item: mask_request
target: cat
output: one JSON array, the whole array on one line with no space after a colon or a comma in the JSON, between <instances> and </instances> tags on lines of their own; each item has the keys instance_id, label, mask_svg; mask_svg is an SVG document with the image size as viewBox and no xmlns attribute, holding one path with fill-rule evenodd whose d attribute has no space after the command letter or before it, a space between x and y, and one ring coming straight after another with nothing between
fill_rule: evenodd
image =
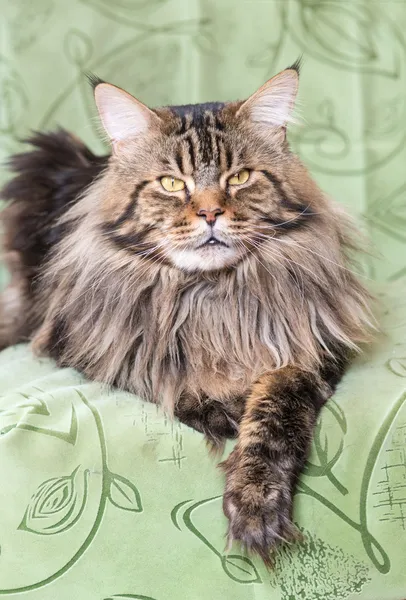
<instances>
[{"instance_id":1,"label":"cat","mask_svg":"<svg viewBox=\"0 0 406 600\"><path fill-rule=\"evenodd\" d=\"M185 424L203 433L212 446L221 448L225 438L236 438L235 448L221 466L225 473L224 511L228 519L228 541L238 540L270 566L274 549L280 541L295 539L296 530L292 520L292 500L296 481L304 465L320 409L333 392L355 350L370 337L370 297L351 269L357 234L346 215L324 195L287 142L286 129L292 118L298 86L300 65L298 61L268 81L245 101L149 108L122 89L93 77L95 103L112 148L111 156L97 157L69 132L35 133L28 141L35 149L12 157L8 163L16 175L3 189L2 198L11 202L3 212L4 254L12 279L0 298L0 347L30 339L35 352L53 357L58 365L74 367L92 379L122 388L163 406Z\"/></svg>"}]
</instances>

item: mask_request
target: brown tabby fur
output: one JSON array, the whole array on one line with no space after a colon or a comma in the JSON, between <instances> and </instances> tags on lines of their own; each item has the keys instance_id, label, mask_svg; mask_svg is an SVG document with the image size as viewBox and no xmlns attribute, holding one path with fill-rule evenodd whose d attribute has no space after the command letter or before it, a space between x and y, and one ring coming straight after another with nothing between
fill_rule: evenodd
<instances>
[{"instance_id":1,"label":"brown tabby fur","mask_svg":"<svg viewBox=\"0 0 406 600\"><path fill-rule=\"evenodd\" d=\"M367 295L351 270L352 232L346 216L324 196L286 142L284 128L276 127L264 135L246 113L242 102L154 109L155 119L147 134L127 140L107 159L95 157L82 143L63 131L52 134L37 134L29 141L36 149L13 157L9 163L17 176L3 189L3 197L12 202L3 214L5 255L14 277L2 296L0 310L0 346L31 339L36 352L52 355L59 365L75 366L89 377L134 392L151 401L161 403L185 423L203 432L213 445L220 445L225 437L238 437L236 448L222 466L226 474L224 509L229 519L229 540L238 539L269 563L269 552L278 541L294 536L291 514L294 483L305 461L318 412L335 388L351 351L367 337ZM188 269L187 259L207 237L199 228L203 218L196 213L210 206L221 211L219 239L228 245L202 251L198 268ZM187 191L168 195L158 181L167 173L186 181ZM252 171L249 182L243 186L226 186L226 179L244 167Z\"/></svg>"}]
</instances>

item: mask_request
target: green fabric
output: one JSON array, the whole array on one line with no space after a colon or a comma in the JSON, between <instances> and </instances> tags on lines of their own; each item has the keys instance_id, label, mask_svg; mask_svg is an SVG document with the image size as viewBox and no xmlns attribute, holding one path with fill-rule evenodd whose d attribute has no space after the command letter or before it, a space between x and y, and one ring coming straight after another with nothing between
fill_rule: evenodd
<instances>
[{"instance_id":1,"label":"green fabric","mask_svg":"<svg viewBox=\"0 0 406 600\"><path fill-rule=\"evenodd\" d=\"M11 599L17 591L28 591L28 600L103 600L107 598L189 599L278 600L342 600L352 598L375 600L399 600L406 596L406 285L396 285L381 298L383 335L373 348L356 360L321 416L306 473L300 481L295 504L295 520L306 536L303 544L278 553L274 575L267 572L261 562L244 557L236 544L227 556L224 552L226 521L221 508L223 477L208 454L202 436L177 422L168 421L158 408L126 393L103 390L100 384L89 383L71 369L56 369L49 359L35 360L25 345L13 347L0 354L0 595Z\"/></svg>"},{"instance_id":2,"label":"green fabric","mask_svg":"<svg viewBox=\"0 0 406 600\"><path fill-rule=\"evenodd\" d=\"M0 158L21 147L17 141L33 128L49 129L61 124L73 131L95 150L103 151L91 90L83 73L89 71L128 90L151 106L244 98L303 53L304 63L300 85L298 111L303 124L290 130L290 140L325 191L358 215L373 243L374 256L367 259L365 267L369 276L383 280L393 280L406 276L405 255L406 233L406 127L406 1L399 0L217 0L70 0L68 5L61 0L0 0Z\"/></svg>"},{"instance_id":3,"label":"green fabric","mask_svg":"<svg viewBox=\"0 0 406 600\"><path fill-rule=\"evenodd\" d=\"M335 396L322 413L306 474L302 477L295 503L295 519L304 532L306 542L277 556L275 574L268 574L261 563L242 556L236 545L227 557L223 552L226 521L221 511L222 475L208 455L201 435L165 418L157 408L127 394L109 391L69 370L57 370L48 359L35 360L26 346L7 349L0 357L0 597L15 598L24 591L27 600L103 600L113 598L228 600L399 600L406 597L406 337L405 264L406 218L405 140L406 8L405 1L339 0L218 0L70 0L0 0L0 159L21 148L19 141L31 129L50 129L59 124L73 131L97 151L103 151L91 93L83 74L86 70L125 88L150 105L243 98L304 52L299 105L303 123L289 131L291 142L323 189L351 209L372 241L372 254L364 260L365 275L383 282L382 325L385 333L346 375Z\"/></svg>"}]
</instances>

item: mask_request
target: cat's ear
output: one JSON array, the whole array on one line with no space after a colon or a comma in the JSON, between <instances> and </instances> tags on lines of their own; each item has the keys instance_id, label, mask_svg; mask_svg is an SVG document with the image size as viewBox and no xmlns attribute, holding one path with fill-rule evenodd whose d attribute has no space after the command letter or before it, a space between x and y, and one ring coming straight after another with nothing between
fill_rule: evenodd
<instances>
[{"instance_id":1,"label":"cat's ear","mask_svg":"<svg viewBox=\"0 0 406 600\"><path fill-rule=\"evenodd\" d=\"M269 80L245 101L237 111L236 116L245 119L262 126L263 129L268 128L285 128L288 123L294 120L292 116L298 89L299 75L299 61L291 67L283 71Z\"/></svg>"},{"instance_id":2,"label":"cat's ear","mask_svg":"<svg viewBox=\"0 0 406 600\"><path fill-rule=\"evenodd\" d=\"M151 127L158 126L161 120L151 109L120 88L110 84L102 82L95 85L94 90L95 101L103 126L113 145L116 150L120 143L132 138L145 134Z\"/></svg>"}]
</instances>

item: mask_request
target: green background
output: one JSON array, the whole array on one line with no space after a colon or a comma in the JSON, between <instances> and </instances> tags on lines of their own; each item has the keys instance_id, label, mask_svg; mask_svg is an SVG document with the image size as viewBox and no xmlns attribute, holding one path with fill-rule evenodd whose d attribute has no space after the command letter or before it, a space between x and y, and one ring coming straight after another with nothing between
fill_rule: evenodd
<instances>
[{"instance_id":1,"label":"green background","mask_svg":"<svg viewBox=\"0 0 406 600\"><path fill-rule=\"evenodd\" d=\"M376 255L368 264L370 274L382 280L392 280L405 276L406 208L406 5L404 0L318 0L71 0L67 3L61 0L1 0L0 93L0 149L4 156L19 147L16 140L32 129L50 129L60 124L75 132L95 150L103 151L92 95L83 72L92 71L102 78L125 88L150 106L245 98L270 77L304 55L298 107L303 125L291 129L289 138L324 190L360 216L372 238Z\"/></svg>"},{"instance_id":2,"label":"green background","mask_svg":"<svg viewBox=\"0 0 406 600\"><path fill-rule=\"evenodd\" d=\"M50 361L34 359L26 346L13 347L0 354L0 597L15 598L22 594L30 600L104 600L108 598L180 599L335 600L341 599L400 600L406 597L406 305L405 295L406 259L406 5L405 1L225 0L0 0L0 158L22 147L18 140L32 129L51 129L60 124L82 137L96 152L104 152L92 97L83 72L90 71L126 89L151 106L244 98L271 76L304 55L298 106L303 123L290 129L289 139L324 190L351 210L372 241L372 253L362 261L365 280L377 280L383 334L346 375L333 401L323 411L307 470L302 479L295 505L295 519L307 537L303 546L279 553L275 573L270 576L259 562L247 560L236 546L228 557L223 552L226 523L221 510L222 477L207 453L201 435L165 418L158 409L127 394L108 391L69 370L57 370Z\"/></svg>"}]
</instances>

